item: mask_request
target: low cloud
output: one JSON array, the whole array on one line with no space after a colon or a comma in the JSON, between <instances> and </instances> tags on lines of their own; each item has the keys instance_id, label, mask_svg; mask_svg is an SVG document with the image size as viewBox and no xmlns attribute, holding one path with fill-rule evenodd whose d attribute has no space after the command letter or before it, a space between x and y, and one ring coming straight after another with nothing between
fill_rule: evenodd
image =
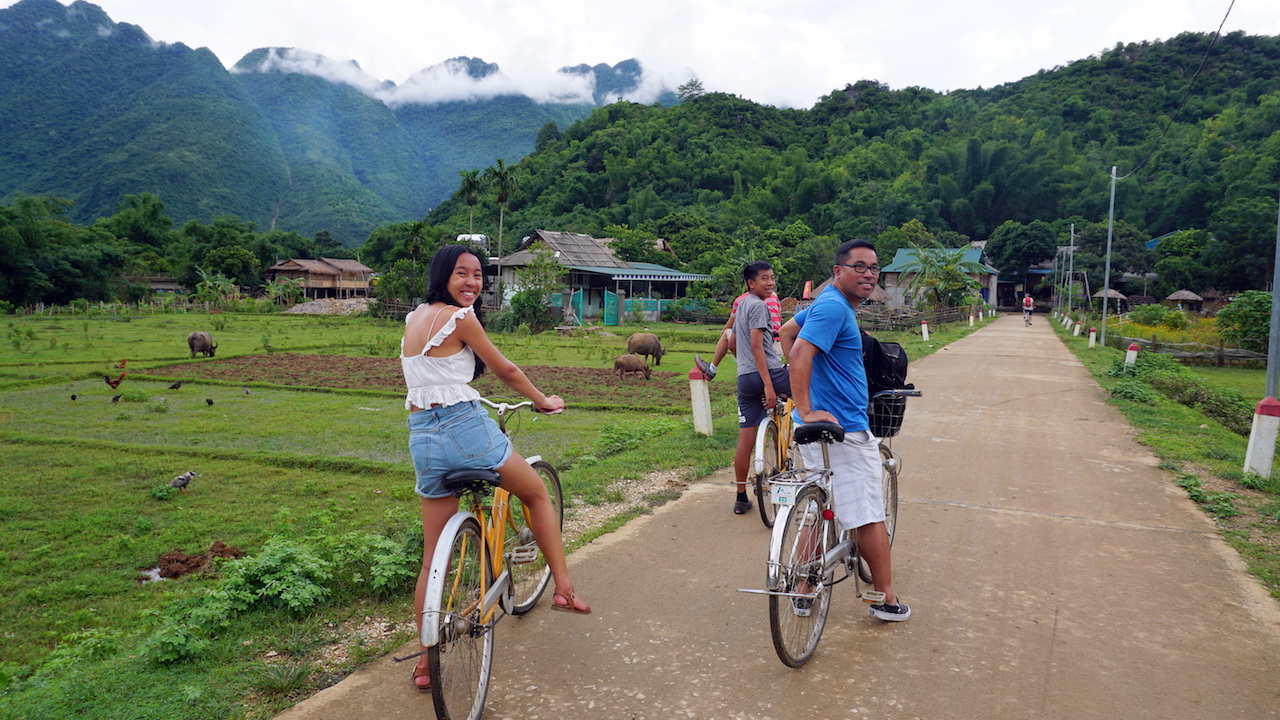
<instances>
[{"instance_id":1,"label":"low cloud","mask_svg":"<svg viewBox=\"0 0 1280 720\"><path fill-rule=\"evenodd\" d=\"M522 95L541 103L594 104L595 76L589 73L524 73L518 76L509 75L496 66L465 58L454 58L421 70L399 85L378 79L366 72L354 61L338 61L306 50L271 48L256 66L237 65L232 72L273 72L306 74L349 86L392 107L411 104L436 104L450 102L483 100L499 96ZM692 76L687 69L676 73L660 74L644 72L637 86L622 94L625 99L640 103L653 103L663 93Z\"/></svg>"}]
</instances>

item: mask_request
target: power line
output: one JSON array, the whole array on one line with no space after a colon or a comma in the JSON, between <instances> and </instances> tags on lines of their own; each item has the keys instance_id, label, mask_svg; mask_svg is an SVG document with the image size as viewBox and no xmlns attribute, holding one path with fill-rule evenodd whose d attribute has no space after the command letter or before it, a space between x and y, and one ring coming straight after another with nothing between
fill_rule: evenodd
<instances>
[{"instance_id":1,"label":"power line","mask_svg":"<svg viewBox=\"0 0 1280 720\"><path fill-rule=\"evenodd\" d=\"M1160 136L1147 154L1139 164L1127 174L1118 177L1117 180L1128 178L1138 172L1150 159L1161 144L1178 113L1187 99L1196 80L1207 63L1210 51L1219 38L1232 9L1233 9L1235 0L1231 0L1228 9L1207 48L1197 69L1190 80L1179 101L1164 127Z\"/></svg>"}]
</instances>

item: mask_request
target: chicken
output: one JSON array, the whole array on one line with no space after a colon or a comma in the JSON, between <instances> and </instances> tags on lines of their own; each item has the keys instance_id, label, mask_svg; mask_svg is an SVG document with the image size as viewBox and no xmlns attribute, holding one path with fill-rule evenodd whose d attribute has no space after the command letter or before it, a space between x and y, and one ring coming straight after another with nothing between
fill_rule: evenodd
<instances>
[{"instance_id":1,"label":"chicken","mask_svg":"<svg viewBox=\"0 0 1280 720\"><path fill-rule=\"evenodd\" d=\"M104 374L104 382L114 390L117 389L127 373L122 372L119 377L113 380L108 376Z\"/></svg>"},{"instance_id":2,"label":"chicken","mask_svg":"<svg viewBox=\"0 0 1280 720\"><path fill-rule=\"evenodd\" d=\"M168 386L168 390L174 390L179 389L182 385L182 381L180 380L175 382Z\"/></svg>"},{"instance_id":3,"label":"chicken","mask_svg":"<svg viewBox=\"0 0 1280 720\"><path fill-rule=\"evenodd\" d=\"M195 477L194 471L189 471L177 476L171 481L170 485L181 490L185 490L190 483L191 479Z\"/></svg>"},{"instance_id":4,"label":"chicken","mask_svg":"<svg viewBox=\"0 0 1280 720\"><path fill-rule=\"evenodd\" d=\"M120 399L122 396L118 394L112 397L111 400L112 403L118 403Z\"/></svg>"},{"instance_id":5,"label":"chicken","mask_svg":"<svg viewBox=\"0 0 1280 720\"><path fill-rule=\"evenodd\" d=\"M126 365L127 361L127 359L122 359L119 363L115 365L116 370L117 369L124 369Z\"/></svg>"},{"instance_id":6,"label":"chicken","mask_svg":"<svg viewBox=\"0 0 1280 720\"><path fill-rule=\"evenodd\" d=\"M214 402L212 398L206 398L205 401L206 402L208 406L213 406Z\"/></svg>"}]
</instances>

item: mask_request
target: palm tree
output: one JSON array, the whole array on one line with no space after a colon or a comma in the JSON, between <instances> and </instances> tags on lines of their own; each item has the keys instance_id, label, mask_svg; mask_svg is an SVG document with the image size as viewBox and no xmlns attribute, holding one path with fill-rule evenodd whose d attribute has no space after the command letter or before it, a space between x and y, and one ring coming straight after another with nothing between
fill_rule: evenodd
<instances>
[{"instance_id":1,"label":"palm tree","mask_svg":"<svg viewBox=\"0 0 1280 720\"><path fill-rule=\"evenodd\" d=\"M484 180L481 176L481 171L477 169L459 170L458 173L462 179L460 186L457 192L457 196L462 198L469 207L469 234L474 234L474 206L478 203L479 195L485 188Z\"/></svg>"},{"instance_id":2,"label":"palm tree","mask_svg":"<svg viewBox=\"0 0 1280 720\"><path fill-rule=\"evenodd\" d=\"M412 262L416 264L418 253L422 250L425 239L423 233L427 226L425 222L421 221L415 221L408 224L405 229L408 235L405 242L406 249L410 255Z\"/></svg>"},{"instance_id":3,"label":"palm tree","mask_svg":"<svg viewBox=\"0 0 1280 720\"><path fill-rule=\"evenodd\" d=\"M981 284L969 275L982 273L986 270L980 263L964 259L965 249L947 249L940 247L924 247L915 243L908 244L916 253L901 269L900 278L909 275L908 292L912 297L935 306L961 305Z\"/></svg>"},{"instance_id":4,"label":"palm tree","mask_svg":"<svg viewBox=\"0 0 1280 720\"><path fill-rule=\"evenodd\" d=\"M496 254L498 258L497 271L498 282L501 283L501 261L503 246L503 231L505 208L507 201L516 188L516 166L506 166L504 160L499 157L494 165L486 169L483 176L494 193L500 208L500 219L498 243ZM503 293L499 290L498 297L499 308L503 303Z\"/></svg>"}]
</instances>

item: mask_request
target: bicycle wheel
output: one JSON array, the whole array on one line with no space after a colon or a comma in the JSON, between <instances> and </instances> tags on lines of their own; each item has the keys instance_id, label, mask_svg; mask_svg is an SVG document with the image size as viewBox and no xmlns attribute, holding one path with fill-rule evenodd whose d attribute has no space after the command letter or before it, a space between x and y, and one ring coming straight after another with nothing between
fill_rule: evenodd
<instances>
[{"instance_id":1,"label":"bicycle wheel","mask_svg":"<svg viewBox=\"0 0 1280 720\"><path fill-rule=\"evenodd\" d=\"M890 461L893 457L892 452L886 447L882 445L880 449L882 464L882 487L886 517L884 521L890 546L892 548L896 527L896 518L898 510L898 479L897 470L890 470ZM865 583L874 584L869 567L864 559L859 556L858 569L859 578Z\"/></svg>"},{"instance_id":2,"label":"bicycle wheel","mask_svg":"<svg viewBox=\"0 0 1280 720\"><path fill-rule=\"evenodd\" d=\"M512 584L513 615L522 615L534 607L547 587L550 577L550 570L530 528L523 507L518 498L512 495L510 499L511 517L506 533L504 548L505 566L510 573ZM531 465L542 479L554 506L558 522L563 526L563 498L558 473L549 463L540 460Z\"/></svg>"},{"instance_id":3,"label":"bicycle wheel","mask_svg":"<svg viewBox=\"0 0 1280 720\"><path fill-rule=\"evenodd\" d=\"M754 483L757 505L762 521L766 527L773 528L776 516L776 506L772 501L772 496L768 481L781 470L778 463L779 453L779 437L777 425L771 418L767 423L760 452L763 462L762 468L756 475Z\"/></svg>"},{"instance_id":4,"label":"bicycle wheel","mask_svg":"<svg viewBox=\"0 0 1280 720\"><path fill-rule=\"evenodd\" d=\"M799 598L783 595L769 595L769 608L771 636L777 655L784 664L796 668L801 667L813 655L824 628L830 604L831 584L822 566L824 555L830 546L831 524L822 518L826 494L818 487L810 486L802 489L774 532L775 537L780 536L780 542L771 542L771 553L776 550L777 556L769 559L777 569L780 586L770 590L791 593L818 591L813 598Z\"/></svg>"},{"instance_id":5,"label":"bicycle wheel","mask_svg":"<svg viewBox=\"0 0 1280 720\"><path fill-rule=\"evenodd\" d=\"M432 695L438 720L476 720L482 712L490 680L494 643L493 622L481 623L483 598L486 585L483 580L480 527L476 519L468 518L451 537L441 537L440 542L449 542L451 547L442 595L439 599L439 643L427 649Z\"/></svg>"}]
</instances>

